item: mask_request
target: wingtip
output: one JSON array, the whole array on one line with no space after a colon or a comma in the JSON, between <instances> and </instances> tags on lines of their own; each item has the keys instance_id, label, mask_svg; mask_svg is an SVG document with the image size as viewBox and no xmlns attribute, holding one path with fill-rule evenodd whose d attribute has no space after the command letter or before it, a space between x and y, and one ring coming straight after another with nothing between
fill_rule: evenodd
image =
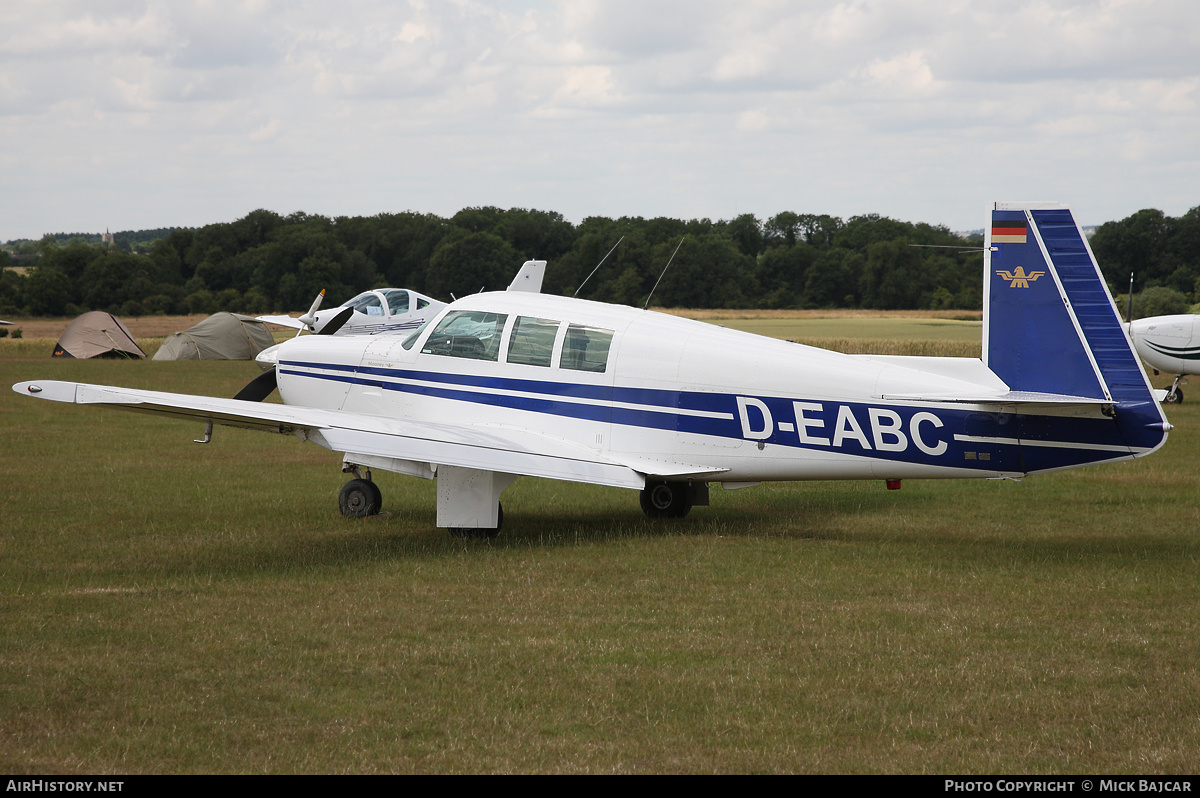
<instances>
[{"instance_id":1,"label":"wingtip","mask_svg":"<svg viewBox=\"0 0 1200 798\"><path fill-rule=\"evenodd\" d=\"M53 401L75 403L78 383L49 380L22 381L13 385L11 389L20 394Z\"/></svg>"}]
</instances>

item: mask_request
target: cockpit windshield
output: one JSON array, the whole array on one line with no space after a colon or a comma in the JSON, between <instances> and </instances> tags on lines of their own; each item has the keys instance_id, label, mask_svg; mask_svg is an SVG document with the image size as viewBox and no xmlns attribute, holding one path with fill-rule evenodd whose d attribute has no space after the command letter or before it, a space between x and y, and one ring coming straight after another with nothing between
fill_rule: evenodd
<instances>
[{"instance_id":1,"label":"cockpit windshield","mask_svg":"<svg viewBox=\"0 0 1200 798\"><path fill-rule=\"evenodd\" d=\"M477 311L452 311L444 316L426 341L421 353L481 360L497 361L500 338L508 315Z\"/></svg>"},{"instance_id":2,"label":"cockpit windshield","mask_svg":"<svg viewBox=\"0 0 1200 798\"><path fill-rule=\"evenodd\" d=\"M384 316L383 305L378 295L373 292L365 292L343 303L342 307L350 307L357 311L365 314L369 316Z\"/></svg>"},{"instance_id":3,"label":"cockpit windshield","mask_svg":"<svg viewBox=\"0 0 1200 798\"><path fill-rule=\"evenodd\" d=\"M432 322L435 318L431 316L416 330L412 334L405 338L401 345L406 350L411 349L414 344L421 335Z\"/></svg>"}]
</instances>

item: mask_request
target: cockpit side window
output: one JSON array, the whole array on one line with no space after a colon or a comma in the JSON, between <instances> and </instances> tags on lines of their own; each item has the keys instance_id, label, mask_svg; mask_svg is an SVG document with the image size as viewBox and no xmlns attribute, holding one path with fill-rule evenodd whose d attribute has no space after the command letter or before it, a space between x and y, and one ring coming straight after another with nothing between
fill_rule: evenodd
<instances>
[{"instance_id":1,"label":"cockpit side window","mask_svg":"<svg viewBox=\"0 0 1200 798\"><path fill-rule=\"evenodd\" d=\"M567 329L559 364L559 368L601 373L605 372L611 342L614 332L606 329L571 324Z\"/></svg>"},{"instance_id":2,"label":"cockpit side window","mask_svg":"<svg viewBox=\"0 0 1200 798\"><path fill-rule=\"evenodd\" d=\"M560 323L556 320L527 317L518 317L511 333L507 358L507 363L547 367L551 365L556 334Z\"/></svg>"},{"instance_id":3,"label":"cockpit side window","mask_svg":"<svg viewBox=\"0 0 1200 798\"><path fill-rule=\"evenodd\" d=\"M409 297L407 291L399 290L392 290L384 293L387 298L389 310L391 315L397 315L407 313L409 309Z\"/></svg>"},{"instance_id":4,"label":"cockpit side window","mask_svg":"<svg viewBox=\"0 0 1200 798\"><path fill-rule=\"evenodd\" d=\"M417 302L417 309L423 309L429 305L429 301L418 297Z\"/></svg>"},{"instance_id":5,"label":"cockpit side window","mask_svg":"<svg viewBox=\"0 0 1200 798\"><path fill-rule=\"evenodd\" d=\"M455 311L446 314L425 342L422 353L491 361L497 361L501 336L508 315L477 311Z\"/></svg>"}]
</instances>

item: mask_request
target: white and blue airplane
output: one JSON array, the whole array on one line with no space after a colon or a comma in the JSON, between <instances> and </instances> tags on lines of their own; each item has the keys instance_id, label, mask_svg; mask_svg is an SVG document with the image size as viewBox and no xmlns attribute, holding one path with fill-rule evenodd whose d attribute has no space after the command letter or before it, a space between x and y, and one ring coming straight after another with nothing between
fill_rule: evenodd
<instances>
[{"instance_id":1,"label":"white and blue airplane","mask_svg":"<svg viewBox=\"0 0 1200 798\"><path fill-rule=\"evenodd\" d=\"M774 480L879 479L892 489L914 478L1006 478L1142 457L1163 446L1170 428L1140 364L1085 238L1067 206L1045 203L996 203L985 239L983 359L844 355L635 308L540 294L545 261L528 261L507 291L475 294L453 302L409 337L300 336L263 352L258 358L273 367L231 399L42 380L14 385L21 395L183 417L216 424L285 433L344 454L342 471L356 474L342 489L339 505L346 516L376 514L383 504L371 468L437 480L437 524L461 536L492 536L502 524L501 493L521 475L633 488L650 517L680 517L708 501L711 483L735 489ZM283 404L259 403L277 386Z\"/></svg>"},{"instance_id":2,"label":"white and blue airplane","mask_svg":"<svg viewBox=\"0 0 1200 798\"><path fill-rule=\"evenodd\" d=\"M257 320L290 328L322 334L357 335L406 334L418 328L431 317L445 307L444 303L410 289L394 288L382 288L362 292L338 307L318 310L326 292L321 292L307 313L297 318L286 315L272 315L258 316ZM324 332L327 325L330 332Z\"/></svg>"},{"instance_id":3,"label":"white and blue airplane","mask_svg":"<svg viewBox=\"0 0 1200 798\"><path fill-rule=\"evenodd\" d=\"M1183 403L1183 392L1179 385L1186 384L1185 376L1200 374L1200 315L1190 314L1180 314L1145 318L1131 322L1128 329L1136 350L1140 357L1158 373L1163 372L1174 375L1174 382L1161 398L1165 403Z\"/></svg>"}]
</instances>

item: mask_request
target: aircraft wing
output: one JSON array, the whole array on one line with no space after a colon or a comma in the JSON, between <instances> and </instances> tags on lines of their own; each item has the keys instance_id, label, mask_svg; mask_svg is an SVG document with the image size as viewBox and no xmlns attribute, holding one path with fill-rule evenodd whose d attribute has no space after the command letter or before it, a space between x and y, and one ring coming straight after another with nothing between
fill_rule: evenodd
<instances>
[{"instance_id":1,"label":"aircraft wing","mask_svg":"<svg viewBox=\"0 0 1200 798\"><path fill-rule=\"evenodd\" d=\"M471 426L406 420L326 409L39 379L14 385L12 390L25 395L67 403L96 405L283 434L293 434L335 451L383 458L642 489L647 477L700 477L726 470L684 463L630 458L622 460L600 456L596 451L530 430L499 426Z\"/></svg>"},{"instance_id":2,"label":"aircraft wing","mask_svg":"<svg viewBox=\"0 0 1200 798\"><path fill-rule=\"evenodd\" d=\"M301 330L308 330L308 326L296 319L287 315L264 315L262 316L257 316L256 320L263 322Z\"/></svg>"}]
</instances>

